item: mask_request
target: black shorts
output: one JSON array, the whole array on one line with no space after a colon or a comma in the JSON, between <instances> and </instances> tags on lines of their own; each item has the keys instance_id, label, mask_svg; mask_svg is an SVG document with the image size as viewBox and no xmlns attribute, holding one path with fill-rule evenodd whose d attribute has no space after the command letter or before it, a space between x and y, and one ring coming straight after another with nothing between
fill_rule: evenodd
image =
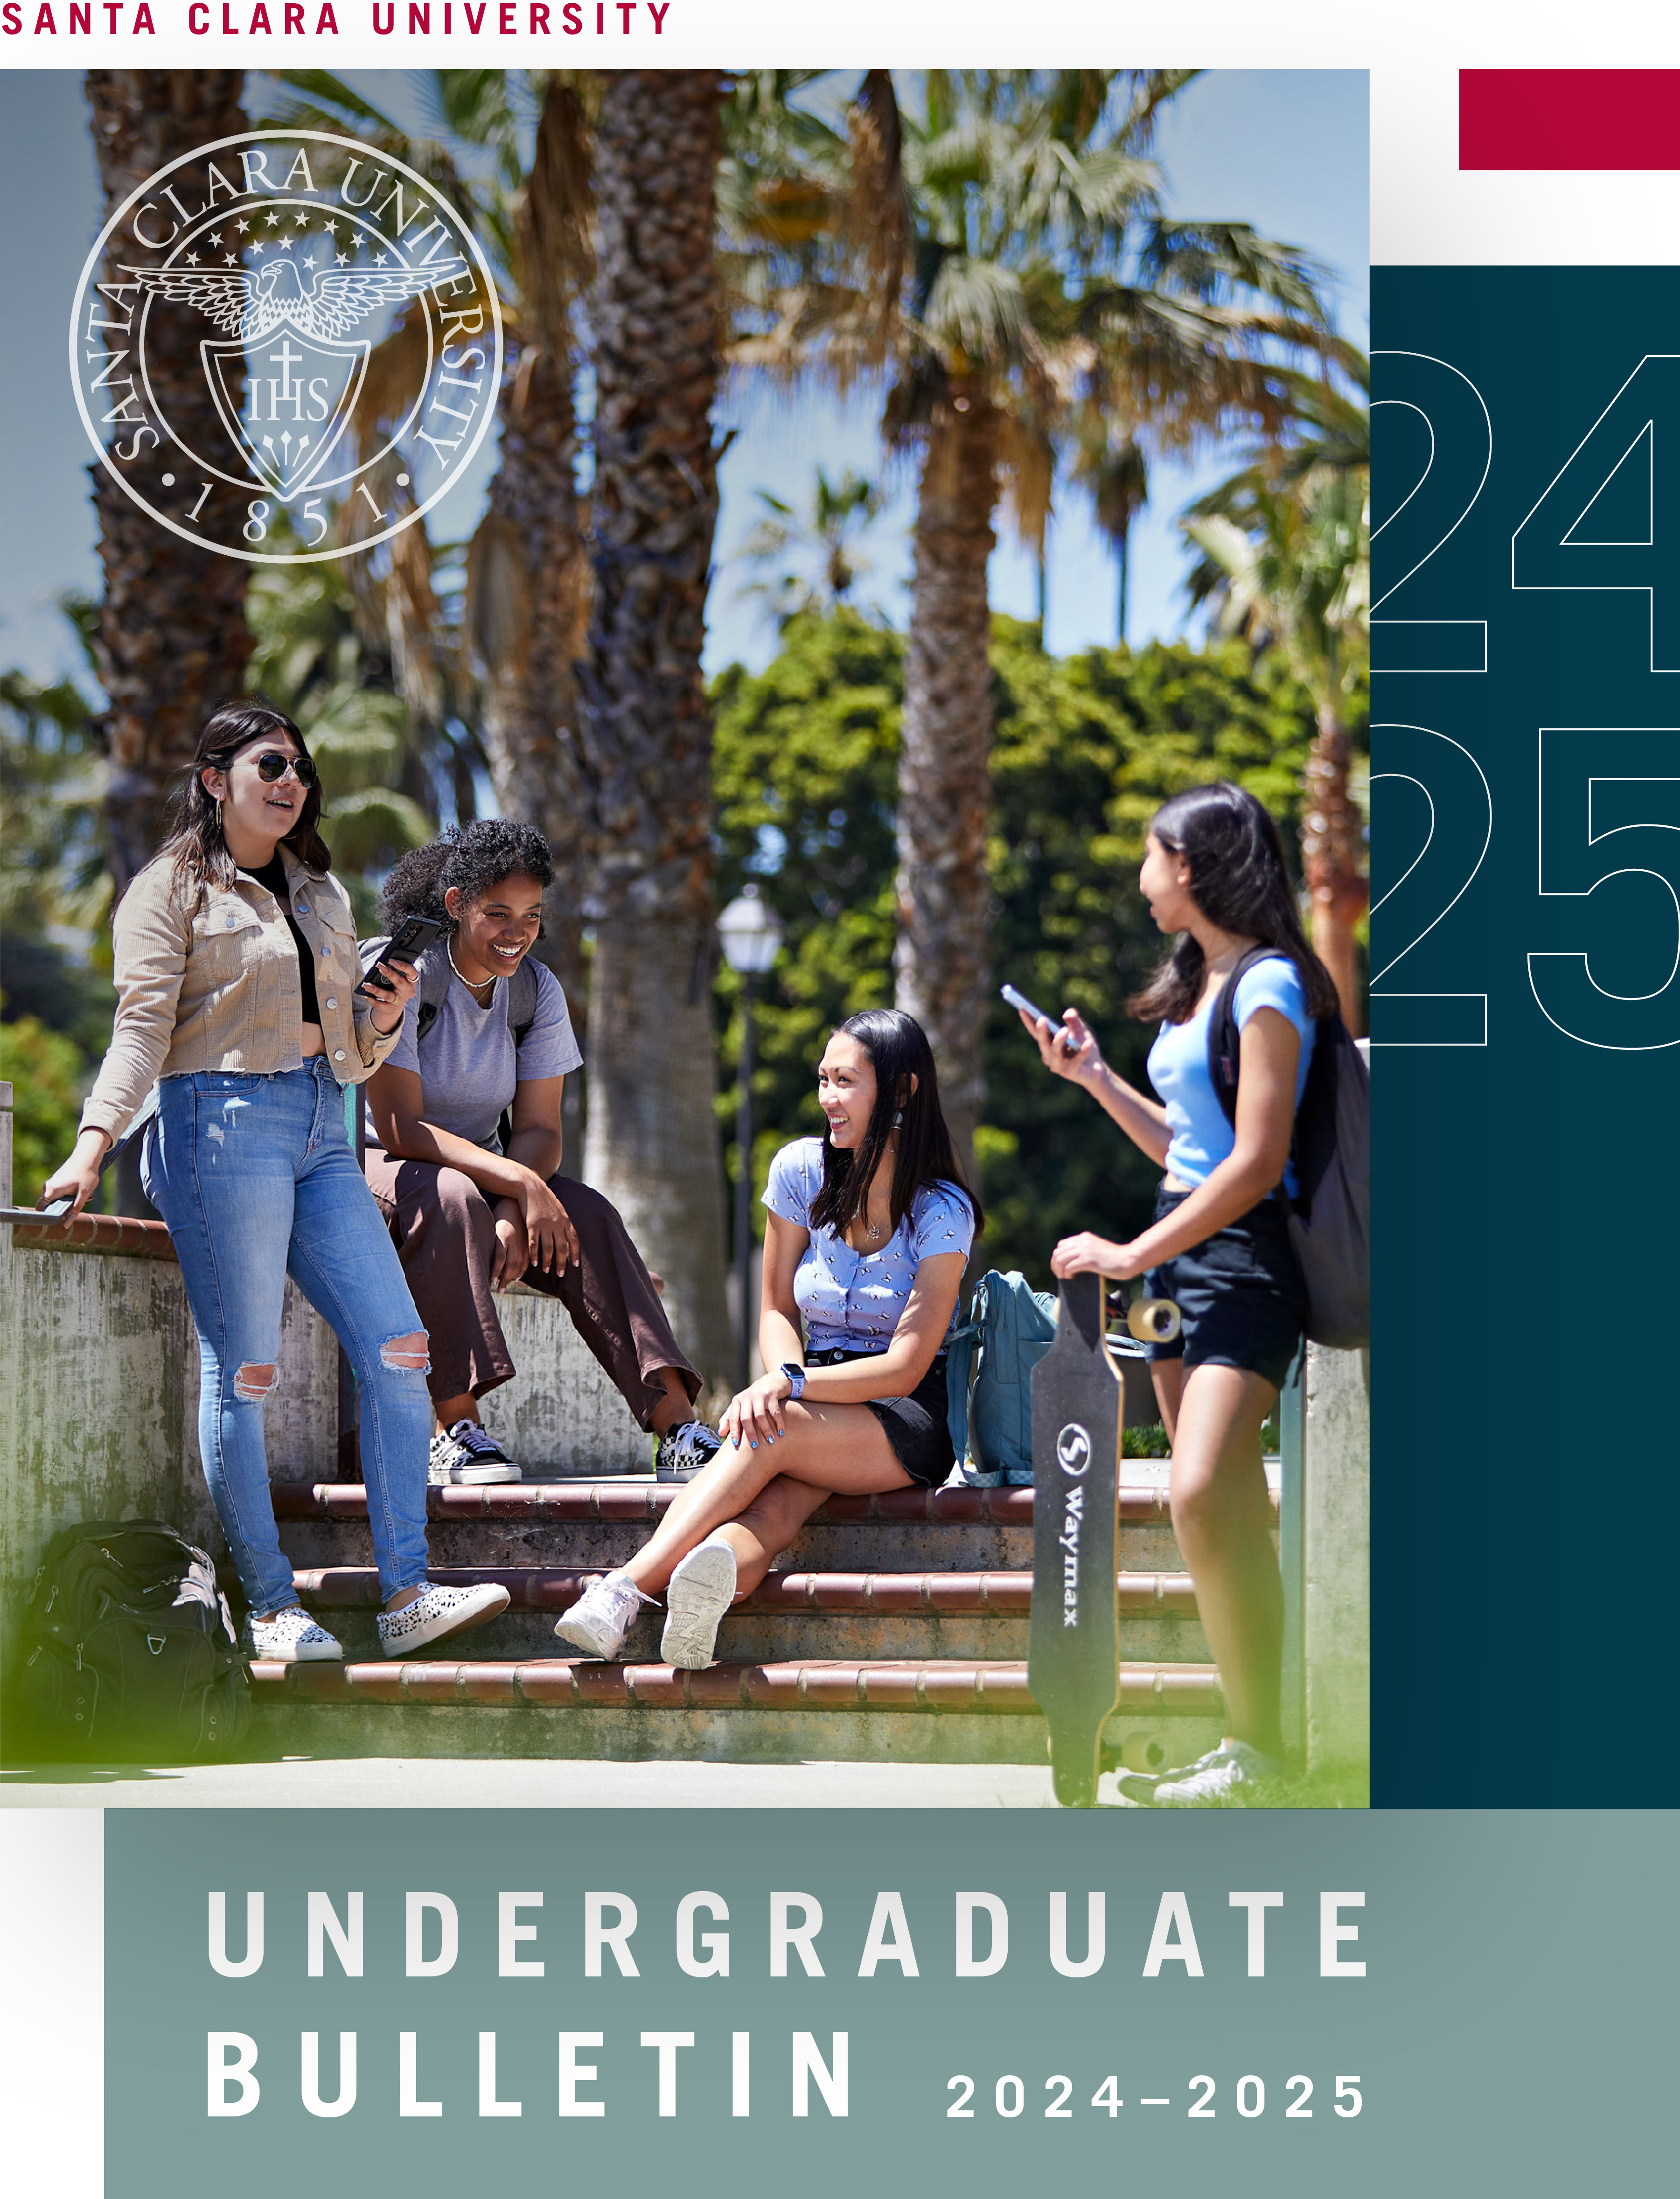
<instances>
[{"instance_id":1,"label":"black shorts","mask_svg":"<svg viewBox=\"0 0 1680 2199\"><path fill-rule=\"evenodd\" d=\"M948 1424L947 1354L939 1353L913 1392L904 1397L867 1400L866 1406L880 1423L898 1462L915 1486L931 1489L944 1484L956 1461ZM825 1366L881 1356L875 1352L836 1349L807 1352L808 1365Z\"/></svg>"},{"instance_id":2,"label":"black shorts","mask_svg":"<svg viewBox=\"0 0 1680 2199\"><path fill-rule=\"evenodd\" d=\"M1182 1333L1171 1343L1144 1344L1150 1360L1182 1358L1187 1367L1218 1363L1255 1373L1281 1391L1300 1344L1307 1309L1305 1288L1287 1232L1287 1211L1281 1199L1269 1198L1205 1240L1148 1273L1144 1282L1148 1295L1175 1299L1182 1312ZM1161 1221L1191 1194L1163 1187L1158 1191L1154 1219Z\"/></svg>"}]
</instances>

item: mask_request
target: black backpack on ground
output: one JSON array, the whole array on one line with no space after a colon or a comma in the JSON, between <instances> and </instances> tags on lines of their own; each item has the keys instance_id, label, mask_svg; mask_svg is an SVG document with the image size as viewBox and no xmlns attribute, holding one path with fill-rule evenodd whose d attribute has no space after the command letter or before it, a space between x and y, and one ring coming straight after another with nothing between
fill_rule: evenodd
<instances>
[{"instance_id":1,"label":"black backpack on ground","mask_svg":"<svg viewBox=\"0 0 1680 2199\"><path fill-rule=\"evenodd\" d=\"M1306 1333L1311 1340L1338 1350L1363 1347L1369 1342L1369 1082L1368 1065L1339 1012L1317 1018L1314 1056L1296 1117L1291 1154L1298 1188L1289 1204L1289 1233L1306 1286L1309 1304ZM1240 1039L1235 1015L1236 985L1250 967L1268 958L1288 960L1272 947L1260 945L1240 958L1222 989L1210 1019L1209 1065L1215 1092L1234 1126Z\"/></svg>"},{"instance_id":2,"label":"black backpack on ground","mask_svg":"<svg viewBox=\"0 0 1680 2199\"><path fill-rule=\"evenodd\" d=\"M37 1574L27 1609L20 1684L20 1706L38 1743L109 1757L138 1749L181 1760L222 1753L244 1736L251 1720L250 1688L226 1603L217 1587L211 1560L164 1522L131 1520L88 1523L64 1530L52 1539Z\"/></svg>"}]
</instances>

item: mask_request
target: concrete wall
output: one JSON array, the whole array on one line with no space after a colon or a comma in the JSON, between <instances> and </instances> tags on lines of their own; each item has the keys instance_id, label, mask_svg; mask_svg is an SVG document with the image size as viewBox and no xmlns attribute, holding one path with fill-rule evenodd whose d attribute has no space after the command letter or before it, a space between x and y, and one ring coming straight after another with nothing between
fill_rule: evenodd
<instances>
[{"instance_id":1,"label":"concrete wall","mask_svg":"<svg viewBox=\"0 0 1680 2199\"><path fill-rule=\"evenodd\" d=\"M198 1350L178 1268L171 1260L14 1245L12 1229L0 1225L0 1663L15 1646L20 1606L51 1534L76 1520L159 1516L220 1557L225 1554L200 1468L196 1432ZM486 1399L485 1419L512 1457L536 1478L649 1472L650 1443L556 1301L520 1288L502 1299L503 1318L519 1375ZM279 1379L265 1418L271 1470L277 1479L336 1480L336 1343L327 1327L289 1283L283 1320ZM10 1086L0 1082L0 1191L10 1191L13 1124Z\"/></svg>"}]
</instances>

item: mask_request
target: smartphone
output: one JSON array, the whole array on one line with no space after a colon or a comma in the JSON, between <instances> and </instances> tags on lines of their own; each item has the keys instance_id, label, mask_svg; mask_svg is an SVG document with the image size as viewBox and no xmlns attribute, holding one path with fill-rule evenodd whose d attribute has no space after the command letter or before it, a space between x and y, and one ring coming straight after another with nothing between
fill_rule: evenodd
<instances>
[{"instance_id":1,"label":"smartphone","mask_svg":"<svg viewBox=\"0 0 1680 2199\"><path fill-rule=\"evenodd\" d=\"M443 934L445 927L439 920L413 915L405 919L378 959L411 964ZM370 971L354 989L357 993L370 998L388 997L394 989Z\"/></svg>"},{"instance_id":2,"label":"smartphone","mask_svg":"<svg viewBox=\"0 0 1680 2199\"><path fill-rule=\"evenodd\" d=\"M1006 983L1000 989L1001 998L1012 1008L1049 1024L1054 1032L1062 1037L1070 1051L1073 1043L1059 1018L1048 1015L1012 985Z\"/></svg>"},{"instance_id":3,"label":"smartphone","mask_svg":"<svg viewBox=\"0 0 1680 2199\"><path fill-rule=\"evenodd\" d=\"M39 1210L43 1220L60 1218L69 1212L74 1202L71 1197L65 1196L53 1201Z\"/></svg>"}]
</instances>

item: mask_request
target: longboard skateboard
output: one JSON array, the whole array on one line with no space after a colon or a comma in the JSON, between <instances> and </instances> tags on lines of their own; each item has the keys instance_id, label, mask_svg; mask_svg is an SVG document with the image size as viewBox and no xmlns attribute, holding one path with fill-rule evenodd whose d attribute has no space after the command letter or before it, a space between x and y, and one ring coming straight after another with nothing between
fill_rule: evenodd
<instances>
[{"instance_id":1,"label":"longboard skateboard","mask_svg":"<svg viewBox=\"0 0 1680 2199\"><path fill-rule=\"evenodd\" d=\"M1048 1724L1054 1793L1064 1806L1088 1807L1094 1803L1103 1729L1120 1695L1117 1514L1123 1414L1122 1377L1105 1342L1105 1281L1088 1273L1062 1281L1056 1337L1031 1374L1035 1508L1034 1574L1029 1638L1030 1688ZM1129 1309L1128 1327L1141 1340L1167 1341L1178 1332L1178 1310L1169 1300L1144 1300Z\"/></svg>"}]
</instances>

